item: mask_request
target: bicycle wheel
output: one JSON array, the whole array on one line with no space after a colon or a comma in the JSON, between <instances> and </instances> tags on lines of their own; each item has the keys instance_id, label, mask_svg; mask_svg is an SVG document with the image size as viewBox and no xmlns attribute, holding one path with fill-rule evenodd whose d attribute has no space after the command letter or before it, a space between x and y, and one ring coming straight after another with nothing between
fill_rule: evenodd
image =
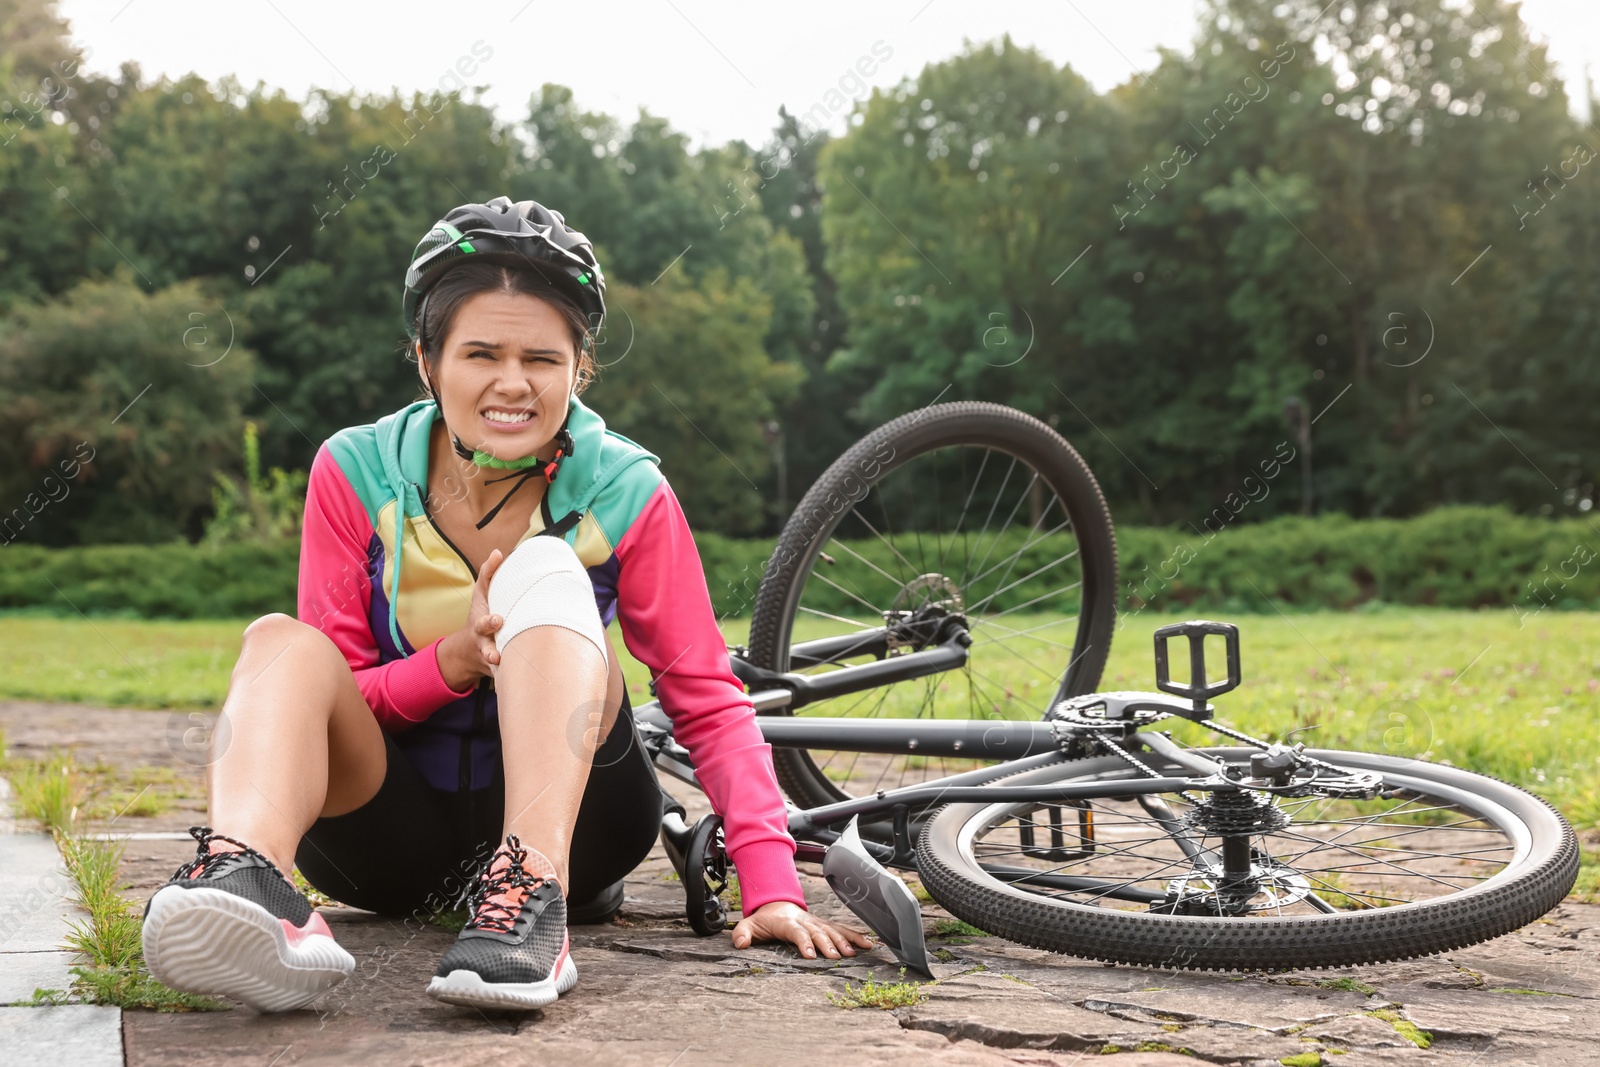
<instances>
[{"instance_id":1,"label":"bicycle wheel","mask_svg":"<svg viewBox=\"0 0 1600 1067\"><path fill-rule=\"evenodd\" d=\"M1014 409L988 403L962 402L929 407L900 417L869 434L835 461L805 495L785 526L759 587L752 620L748 659L764 669L813 674L837 669L852 659L888 656L926 645L926 619L957 614L973 636L966 667L805 706L799 715L1037 719L1060 699L1095 690L1109 650L1115 616L1116 547L1105 501L1090 471L1068 442L1043 422ZM836 751L777 749L773 756L778 779L793 802L807 807L945 775L976 763L934 757L867 755ZM797 645L835 639L827 654L794 654Z\"/></svg>"},{"instance_id":2,"label":"bicycle wheel","mask_svg":"<svg viewBox=\"0 0 1600 1067\"><path fill-rule=\"evenodd\" d=\"M1067 819L1036 804L954 804L929 818L916 848L923 884L938 903L969 923L1023 944L1092 959L1168 968L1273 970L1347 966L1428 955L1478 943L1520 928L1555 907L1574 884L1580 862L1575 835L1563 817L1541 799L1496 779L1437 764L1362 753L1322 751L1307 754L1345 768L1380 774L1385 791L1373 800L1304 797L1278 800L1232 817L1231 836L1249 841L1247 882L1230 884L1218 874L1223 845L1210 793L1099 800ZM1000 785L1036 785L1063 781L1128 781L1142 775L1117 757L1082 760L1008 777ZM1195 750L1229 763L1246 761L1252 748ZM1140 753L1154 771L1181 777L1191 774L1170 761ZM1195 849L1184 849L1172 829L1179 827Z\"/></svg>"}]
</instances>

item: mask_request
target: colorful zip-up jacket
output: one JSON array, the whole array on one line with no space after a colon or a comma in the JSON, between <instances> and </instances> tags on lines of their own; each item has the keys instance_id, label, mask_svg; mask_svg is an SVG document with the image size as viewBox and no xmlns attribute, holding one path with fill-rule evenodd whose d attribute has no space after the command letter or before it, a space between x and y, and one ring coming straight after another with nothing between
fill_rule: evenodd
<instances>
[{"instance_id":1,"label":"colorful zip-up jacket","mask_svg":"<svg viewBox=\"0 0 1600 1067\"><path fill-rule=\"evenodd\" d=\"M439 640L465 625L475 576L464 559L437 529L424 510L430 431L438 408L432 401L418 401L374 423L341 430L321 446L310 470L299 573L298 617L327 634L342 651L376 719L434 787L454 791L488 786L501 758L495 693L486 678L476 689L453 692L442 677L436 655ZM729 666L726 645L717 627L699 555L678 501L649 451L607 428L600 416L573 397L568 425L574 444L521 540L581 515L564 534L590 575L603 622L617 620L627 649L652 672L662 707L673 719L676 739L688 749L712 808L723 816L726 848L740 875L745 913L776 899L804 905L782 796L750 702Z\"/></svg>"}]
</instances>

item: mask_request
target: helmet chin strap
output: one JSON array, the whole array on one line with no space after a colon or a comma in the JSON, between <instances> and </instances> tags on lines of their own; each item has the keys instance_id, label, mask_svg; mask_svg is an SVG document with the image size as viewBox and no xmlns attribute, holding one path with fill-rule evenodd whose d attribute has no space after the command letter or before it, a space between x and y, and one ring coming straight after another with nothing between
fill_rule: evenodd
<instances>
[{"instance_id":1,"label":"helmet chin strap","mask_svg":"<svg viewBox=\"0 0 1600 1067\"><path fill-rule=\"evenodd\" d=\"M541 473L548 484L553 483L562 460L573 452L573 442L565 421L556 435L557 451L552 460L544 461L535 455L515 460L500 460L480 450L470 452L452 434L452 445L457 454L470 459L480 467L508 469L513 473L484 481L485 486L512 479L516 479L504 497L475 524L480 531L495 518L522 485Z\"/></svg>"}]
</instances>

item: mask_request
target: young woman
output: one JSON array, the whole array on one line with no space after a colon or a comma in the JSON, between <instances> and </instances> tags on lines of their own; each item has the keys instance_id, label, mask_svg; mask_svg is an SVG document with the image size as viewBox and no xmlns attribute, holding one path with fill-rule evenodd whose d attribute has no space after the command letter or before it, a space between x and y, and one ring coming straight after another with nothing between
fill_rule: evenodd
<instances>
[{"instance_id":1,"label":"young woman","mask_svg":"<svg viewBox=\"0 0 1600 1067\"><path fill-rule=\"evenodd\" d=\"M773 938L833 959L872 944L866 936L806 912L780 792L749 701L731 672L686 518L651 454L612 430L578 398L593 376L593 332L604 315L604 282L589 241L540 204L503 198L454 208L421 240L406 279L403 308L427 399L328 439L310 469L300 566L299 620L269 614L248 626L214 742L210 779L211 828L194 828L199 854L153 896L144 919L144 951L153 976L178 989L231 996L263 1011L303 1006L350 973L355 962L284 873L296 864L312 886L343 903L388 914L430 913L470 890L470 917L426 990L443 1001L487 1007L539 1007L576 984L566 923L606 921L622 903L622 878L645 857L659 830L663 797L637 736L608 624L615 617L627 647L647 668L714 808L724 816L727 850L740 875L744 917L732 933L735 947Z\"/></svg>"}]
</instances>

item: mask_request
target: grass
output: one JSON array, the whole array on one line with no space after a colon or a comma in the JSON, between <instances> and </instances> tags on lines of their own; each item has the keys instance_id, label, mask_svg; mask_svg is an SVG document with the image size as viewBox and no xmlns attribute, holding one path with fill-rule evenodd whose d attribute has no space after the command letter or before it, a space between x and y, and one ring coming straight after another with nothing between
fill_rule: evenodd
<instances>
[{"instance_id":1,"label":"grass","mask_svg":"<svg viewBox=\"0 0 1600 1067\"><path fill-rule=\"evenodd\" d=\"M119 892L118 874L125 843L57 835L65 865L78 886L78 903L90 916L72 924L65 944L86 958L86 965L73 967L73 993L87 1002L168 1012L224 1009L224 1005L210 998L169 989L150 976L143 961L140 910Z\"/></svg>"},{"instance_id":2,"label":"grass","mask_svg":"<svg viewBox=\"0 0 1600 1067\"><path fill-rule=\"evenodd\" d=\"M1569 898L1585 903L1600 903L1600 850L1585 849L1581 850L1579 877Z\"/></svg>"},{"instance_id":3,"label":"grass","mask_svg":"<svg viewBox=\"0 0 1600 1067\"><path fill-rule=\"evenodd\" d=\"M313 908L318 907L337 904L332 898L328 897L309 883L297 867L293 867L290 872L290 879L295 888L305 895Z\"/></svg>"},{"instance_id":4,"label":"grass","mask_svg":"<svg viewBox=\"0 0 1600 1067\"><path fill-rule=\"evenodd\" d=\"M38 823L47 831L58 833L70 830L88 793L88 784L70 755L59 755L45 761L7 760L3 768L11 784L13 803L18 813L24 818Z\"/></svg>"},{"instance_id":5,"label":"grass","mask_svg":"<svg viewBox=\"0 0 1600 1067\"><path fill-rule=\"evenodd\" d=\"M155 621L114 619L53 618L34 615L0 614L0 699L49 701L149 708L215 708L221 703L247 621Z\"/></svg>"},{"instance_id":6,"label":"grass","mask_svg":"<svg viewBox=\"0 0 1600 1067\"><path fill-rule=\"evenodd\" d=\"M884 1010L914 1006L927 998L926 987L936 982L909 982L881 983L869 978L860 984L847 981L844 993L836 994L830 991L826 995L830 1003L845 1009L868 1007ZM900 973L903 979L905 969L901 968Z\"/></svg>"},{"instance_id":7,"label":"grass","mask_svg":"<svg viewBox=\"0 0 1600 1067\"><path fill-rule=\"evenodd\" d=\"M0 760L0 770L11 783L14 803L20 815L53 833L68 833L77 825L124 816L150 817L171 809L178 799L191 796L191 784L172 768L142 766L123 773L105 763L79 764L71 753L57 753L43 760Z\"/></svg>"},{"instance_id":8,"label":"grass","mask_svg":"<svg viewBox=\"0 0 1600 1067\"><path fill-rule=\"evenodd\" d=\"M934 935L941 937L985 937L990 936L988 932L957 918L950 918L937 920L934 925Z\"/></svg>"},{"instance_id":9,"label":"grass","mask_svg":"<svg viewBox=\"0 0 1600 1067\"><path fill-rule=\"evenodd\" d=\"M1389 1024L1398 1035L1421 1049L1429 1048L1432 1041L1431 1033L1421 1030L1413 1023L1405 1019L1396 1011L1389 1009L1382 1009L1363 1013L1368 1016Z\"/></svg>"},{"instance_id":10,"label":"grass","mask_svg":"<svg viewBox=\"0 0 1600 1067\"><path fill-rule=\"evenodd\" d=\"M0 613L0 700L30 700L151 709L217 709L224 698L248 619L195 621L61 618L23 613ZM634 702L649 700L649 671L615 641ZM724 629L729 643L746 640L749 620L731 620Z\"/></svg>"},{"instance_id":11,"label":"grass","mask_svg":"<svg viewBox=\"0 0 1600 1067\"><path fill-rule=\"evenodd\" d=\"M427 921L453 934L458 934L472 916L466 908L442 910L433 912L427 917Z\"/></svg>"},{"instance_id":12,"label":"grass","mask_svg":"<svg viewBox=\"0 0 1600 1067\"><path fill-rule=\"evenodd\" d=\"M88 917L71 922L63 944L85 960L69 970L74 977L71 990L38 989L31 1000L34 1005L65 1003L73 997L88 1003L171 1012L221 1009L227 1007L212 999L169 989L150 976L142 957L141 910L122 894L119 874L126 842L81 836L82 823L100 812L110 811L109 804L93 802L101 794L91 786L92 769L81 768L69 753L38 761L5 758L0 766L9 778L17 812L53 834L65 867L76 888L76 902ZM113 793L100 799L116 804L122 798ZM5 751L0 737L0 755Z\"/></svg>"}]
</instances>

